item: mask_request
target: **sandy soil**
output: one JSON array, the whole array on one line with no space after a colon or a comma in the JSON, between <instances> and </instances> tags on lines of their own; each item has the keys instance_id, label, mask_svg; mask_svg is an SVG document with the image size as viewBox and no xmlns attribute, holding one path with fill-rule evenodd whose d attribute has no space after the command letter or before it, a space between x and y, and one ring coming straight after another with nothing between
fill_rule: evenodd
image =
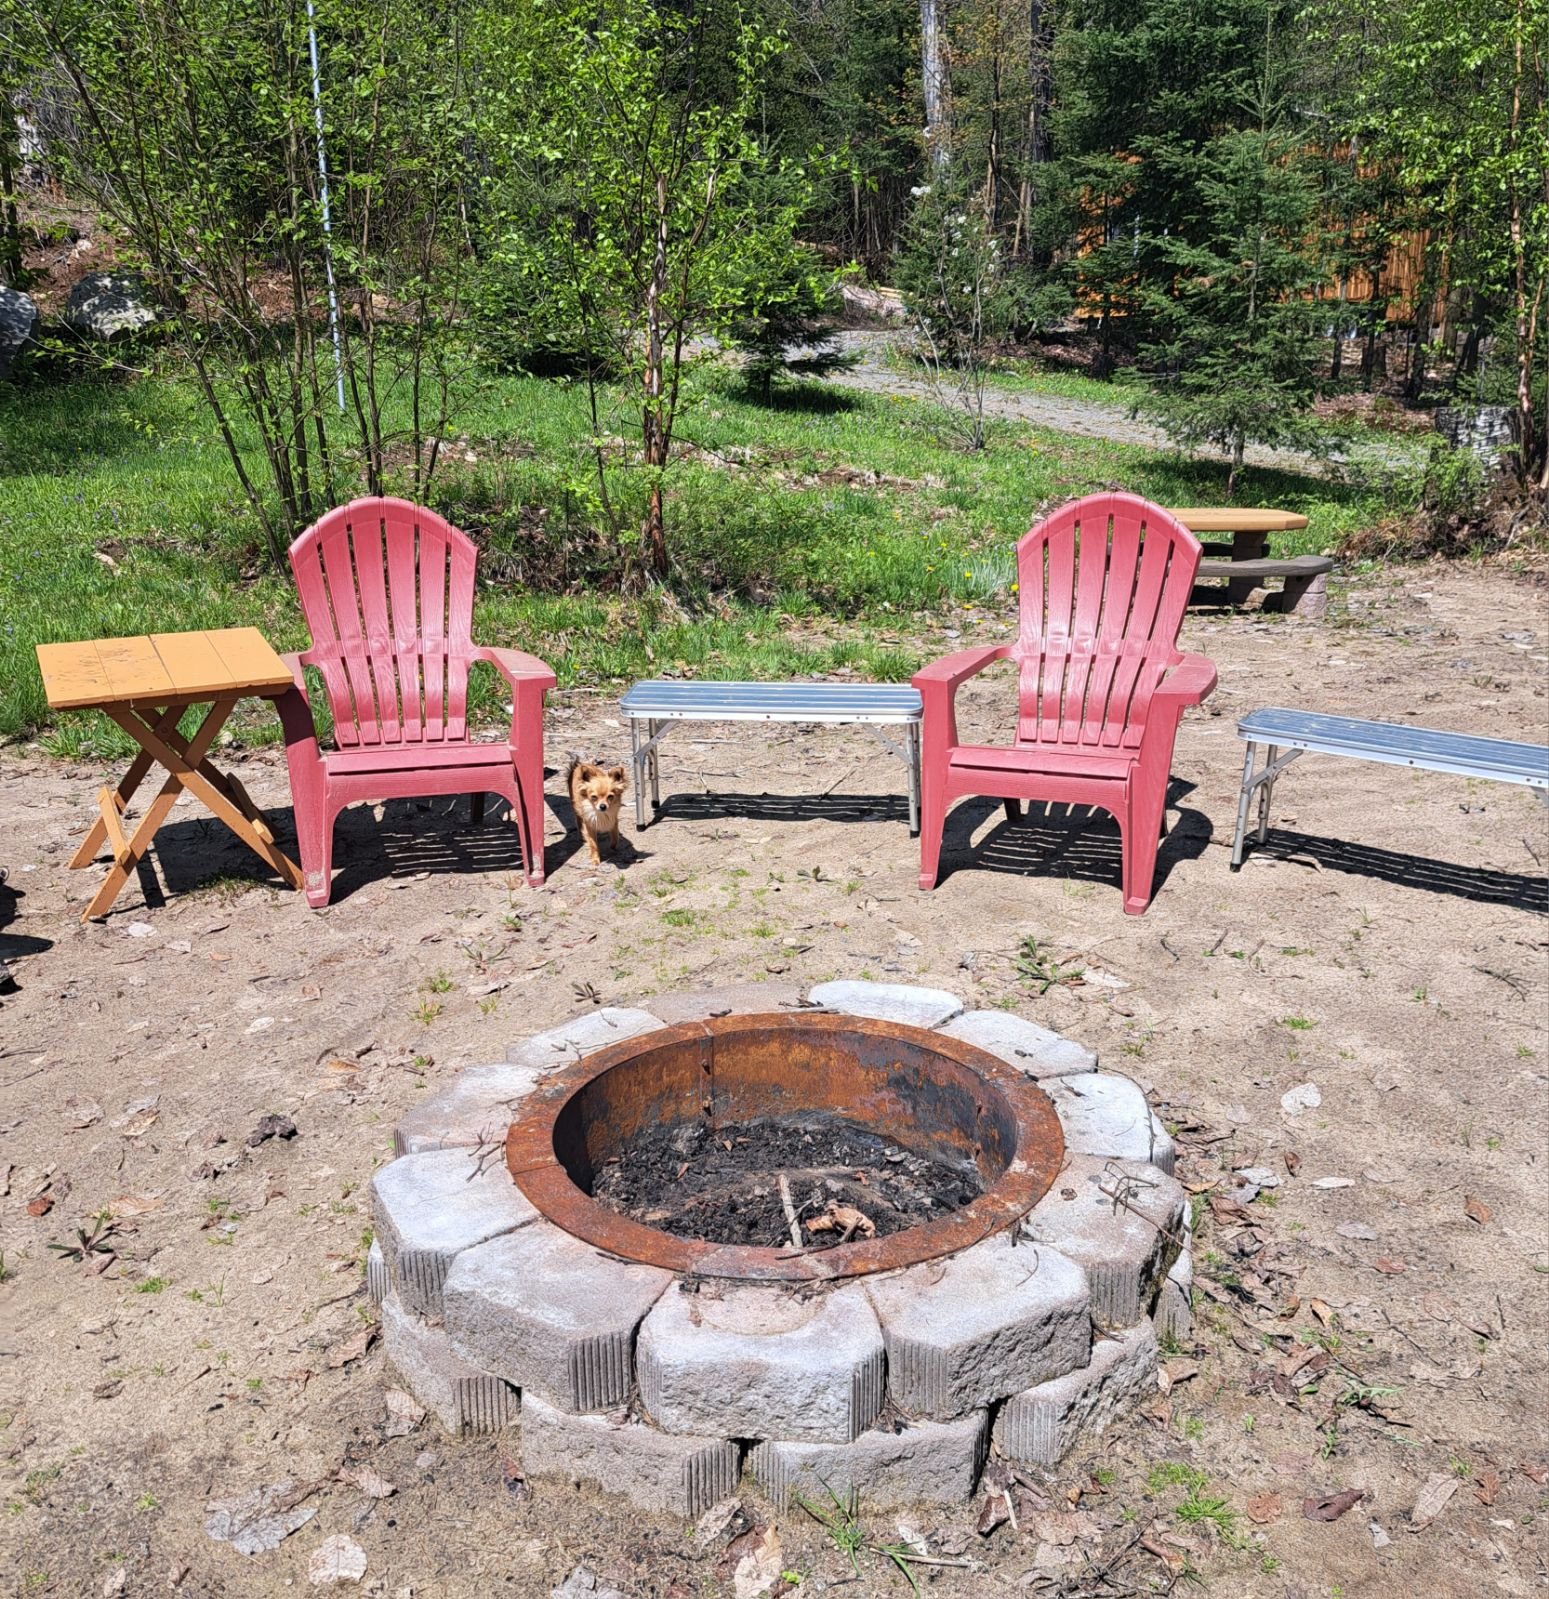
<instances>
[{"instance_id":1,"label":"sandy soil","mask_svg":"<svg viewBox=\"0 0 1549 1599\"><path fill-rule=\"evenodd\" d=\"M0 1590L25 1594L265 1594L308 1585L308 1561L327 1535L351 1534L368 1555L363 1593L544 1596L581 1562L638 1599L732 1594L724 1548L565 1484L521 1481L516 1440L447 1441L428 1427L392 1437L361 1273L370 1172L387 1156L394 1118L457 1069L587 1005L746 978L895 975L1015 1008L1081 1039L1145 1082L1185 1143L1184 1176L1200 1186L1254 1162L1285 1175L1244 1217L1204 1188L1204 1293L1195 1341L1171 1359L1172 1390L1018 1499L1019 1524L976 1535L978 1505L912 1518L932 1554L974 1563L917 1568L941 1594L1184 1592L1239 1596L1528 1594L1545 1587L1546 993L1545 811L1522 790L1308 757L1280 782L1270 844L1236 877L1226 869L1240 758L1233 718L1255 705L1281 702L1543 739L1547 726L1543 595L1501 575L1412 570L1347 591L1331 623L1191 616L1185 642L1219 661L1221 690L1180 733L1164 880L1145 919L1120 914L1116 833L1106 819L1005 824L997 805L967 802L951 818L943 884L920 896L893 763L849 735L699 728L665 750L666 815L602 868L586 867L562 800L552 802L546 890L522 887L511 830L440 804L352 812L341 828L337 898L325 915L251 876L241 851L186 804L160 836L159 879L131 886L105 925L77 922L92 873L64 869L103 773L12 751L0 763L0 952L16 982L0 994ZM206 1502L292 1478L317 1514L274 1552L247 1558L205 1534ZM551 710L550 746L622 755L628 739L607 701L569 695ZM816 1593L851 1569L812 1520L780 1517L781 1565ZM100 1272L47 1251L106 1208L118 1219ZM273 755L239 763L246 785L288 830L284 765ZM1003 729L1011 685L1002 677L967 691L964 728ZM1351 1487L1369 1496L1335 1522L1306 1520L1302 1501ZM1066 975L1043 992L1015 967L1026 936ZM1457 1488L1430 1526L1410 1531L1411 1509L1429 1478ZM908 1593L887 1562L867 1553L855 1592ZM246 1135L270 1111L294 1118L299 1136L248 1147ZM1209 1479L1192 1500L1153 1474L1170 1460ZM926 639L945 650L1006 625L983 617ZM397 1490L372 1499L348 1475L367 1463ZM1281 1096L1309 1082L1322 1103L1293 1116ZM896 1518L874 1518L871 1537L897 1542ZM1091 1521L1050 1521L1075 1496Z\"/></svg>"}]
</instances>

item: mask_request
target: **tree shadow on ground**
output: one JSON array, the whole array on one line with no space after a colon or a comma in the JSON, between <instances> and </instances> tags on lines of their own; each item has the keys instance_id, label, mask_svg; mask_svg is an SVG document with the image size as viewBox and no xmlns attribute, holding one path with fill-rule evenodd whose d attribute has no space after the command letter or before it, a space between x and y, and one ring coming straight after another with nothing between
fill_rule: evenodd
<instances>
[{"instance_id":1,"label":"tree shadow on ground","mask_svg":"<svg viewBox=\"0 0 1549 1599\"><path fill-rule=\"evenodd\" d=\"M1549 915L1549 887L1542 875L1520 874L1399 852L1364 844L1315 836L1272 827L1264 844L1250 840L1245 865L1257 858L1374 878L1406 887L1519 909L1538 915Z\"/></svg>"},{"instance_id":2,"label":"tree shadow on ground","mask_svg":"<svg viewBox=\"0 0 1549 1599\"><path fill-rule=\"evenodd\" d=\"M736 396L745 403L776 412L821 415L845 414L858 409L862 401L855 395L815 381L796 383L776 383L766 396L754 389L740 388Z\"/></svg>"}]
</instances>

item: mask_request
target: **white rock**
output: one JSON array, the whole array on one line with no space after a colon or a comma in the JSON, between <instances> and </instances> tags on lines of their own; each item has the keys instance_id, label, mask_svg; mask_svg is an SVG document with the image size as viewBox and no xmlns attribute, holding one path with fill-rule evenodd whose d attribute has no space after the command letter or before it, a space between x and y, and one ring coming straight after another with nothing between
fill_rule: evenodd
<instances>
[{"instance_id":1,"label":"white rock","mask_svg":"<svg viewBox=\"0 0 1549 1599\"><path fill-rule=\"evenodd\" d=\"M891 1021L923 1028L936 1027L956 1016L963 1010L962 1000L947 991L926 987L855 980L839 980L818 985L809 992L808 998L814 1004L848 1014Z\"/></svg>"}]
</instances>

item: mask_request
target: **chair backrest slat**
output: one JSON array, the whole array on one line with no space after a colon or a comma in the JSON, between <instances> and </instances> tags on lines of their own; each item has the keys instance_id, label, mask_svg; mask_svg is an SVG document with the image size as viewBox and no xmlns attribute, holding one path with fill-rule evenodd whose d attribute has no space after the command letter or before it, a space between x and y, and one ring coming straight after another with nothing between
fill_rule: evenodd
<instances>
[{"instance_id":1,"label":"chair backrest slat","mask_svg":"<svg viewBox=\"0 0 1549 1599\"><path fill-rule=\"evenodd\" d=\"M1156 685L1179 656L1176 642L1201 552L1193 535L1165 510L1129 494L1102 494L1067 504L1025 535L1016 548L1021 612L1017 647L1021 709L1018 736L1025 742L1130 748L1138 744Z\"/></svg>"},{"instance_id":2,"label":"chair backrest slat","mask_svg":"<svg viewBox=\"0 0 1549 1599\"><path fill-rule=\"evenodd\" d=\"M291 545L290 557L302 608L312 634L314 659L322 673L340 746L437 742L464 738L476 553L470 539L434 513L399 498L373 497L356 500L325 515Z\"/></svg>"}]
</instances>

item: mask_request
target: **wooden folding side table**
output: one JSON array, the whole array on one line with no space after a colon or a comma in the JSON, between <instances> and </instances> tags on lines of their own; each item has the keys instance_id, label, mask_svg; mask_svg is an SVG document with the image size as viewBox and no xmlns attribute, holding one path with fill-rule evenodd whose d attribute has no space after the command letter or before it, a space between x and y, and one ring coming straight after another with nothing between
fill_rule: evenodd
<instances>
[{"instance_id":1,"label":"wooden folding side table","mask_svg":"<svg viewBox=\"0 0 1549 1599\"><path fill-rule=\"evenodd\" d=\"M37 645L37 653L48 702L54 710L100 709L134 738L141 748L116 788L103 787L98 796L99 815L69 864L73 869L89 865L107 842L115 862L81 920L105 916L184 789L192 794L295 889L301 887L301 870L277 847L266 821L238 779L218 772L207 752L241 697L277 699L296 688L290 671L256 628L243 628ZM169 774L131 836L124 831L125 808L155 763ZM196 732L185 739L177 725L190 705L211 704Z\"/></svg>"}]
</instances>

